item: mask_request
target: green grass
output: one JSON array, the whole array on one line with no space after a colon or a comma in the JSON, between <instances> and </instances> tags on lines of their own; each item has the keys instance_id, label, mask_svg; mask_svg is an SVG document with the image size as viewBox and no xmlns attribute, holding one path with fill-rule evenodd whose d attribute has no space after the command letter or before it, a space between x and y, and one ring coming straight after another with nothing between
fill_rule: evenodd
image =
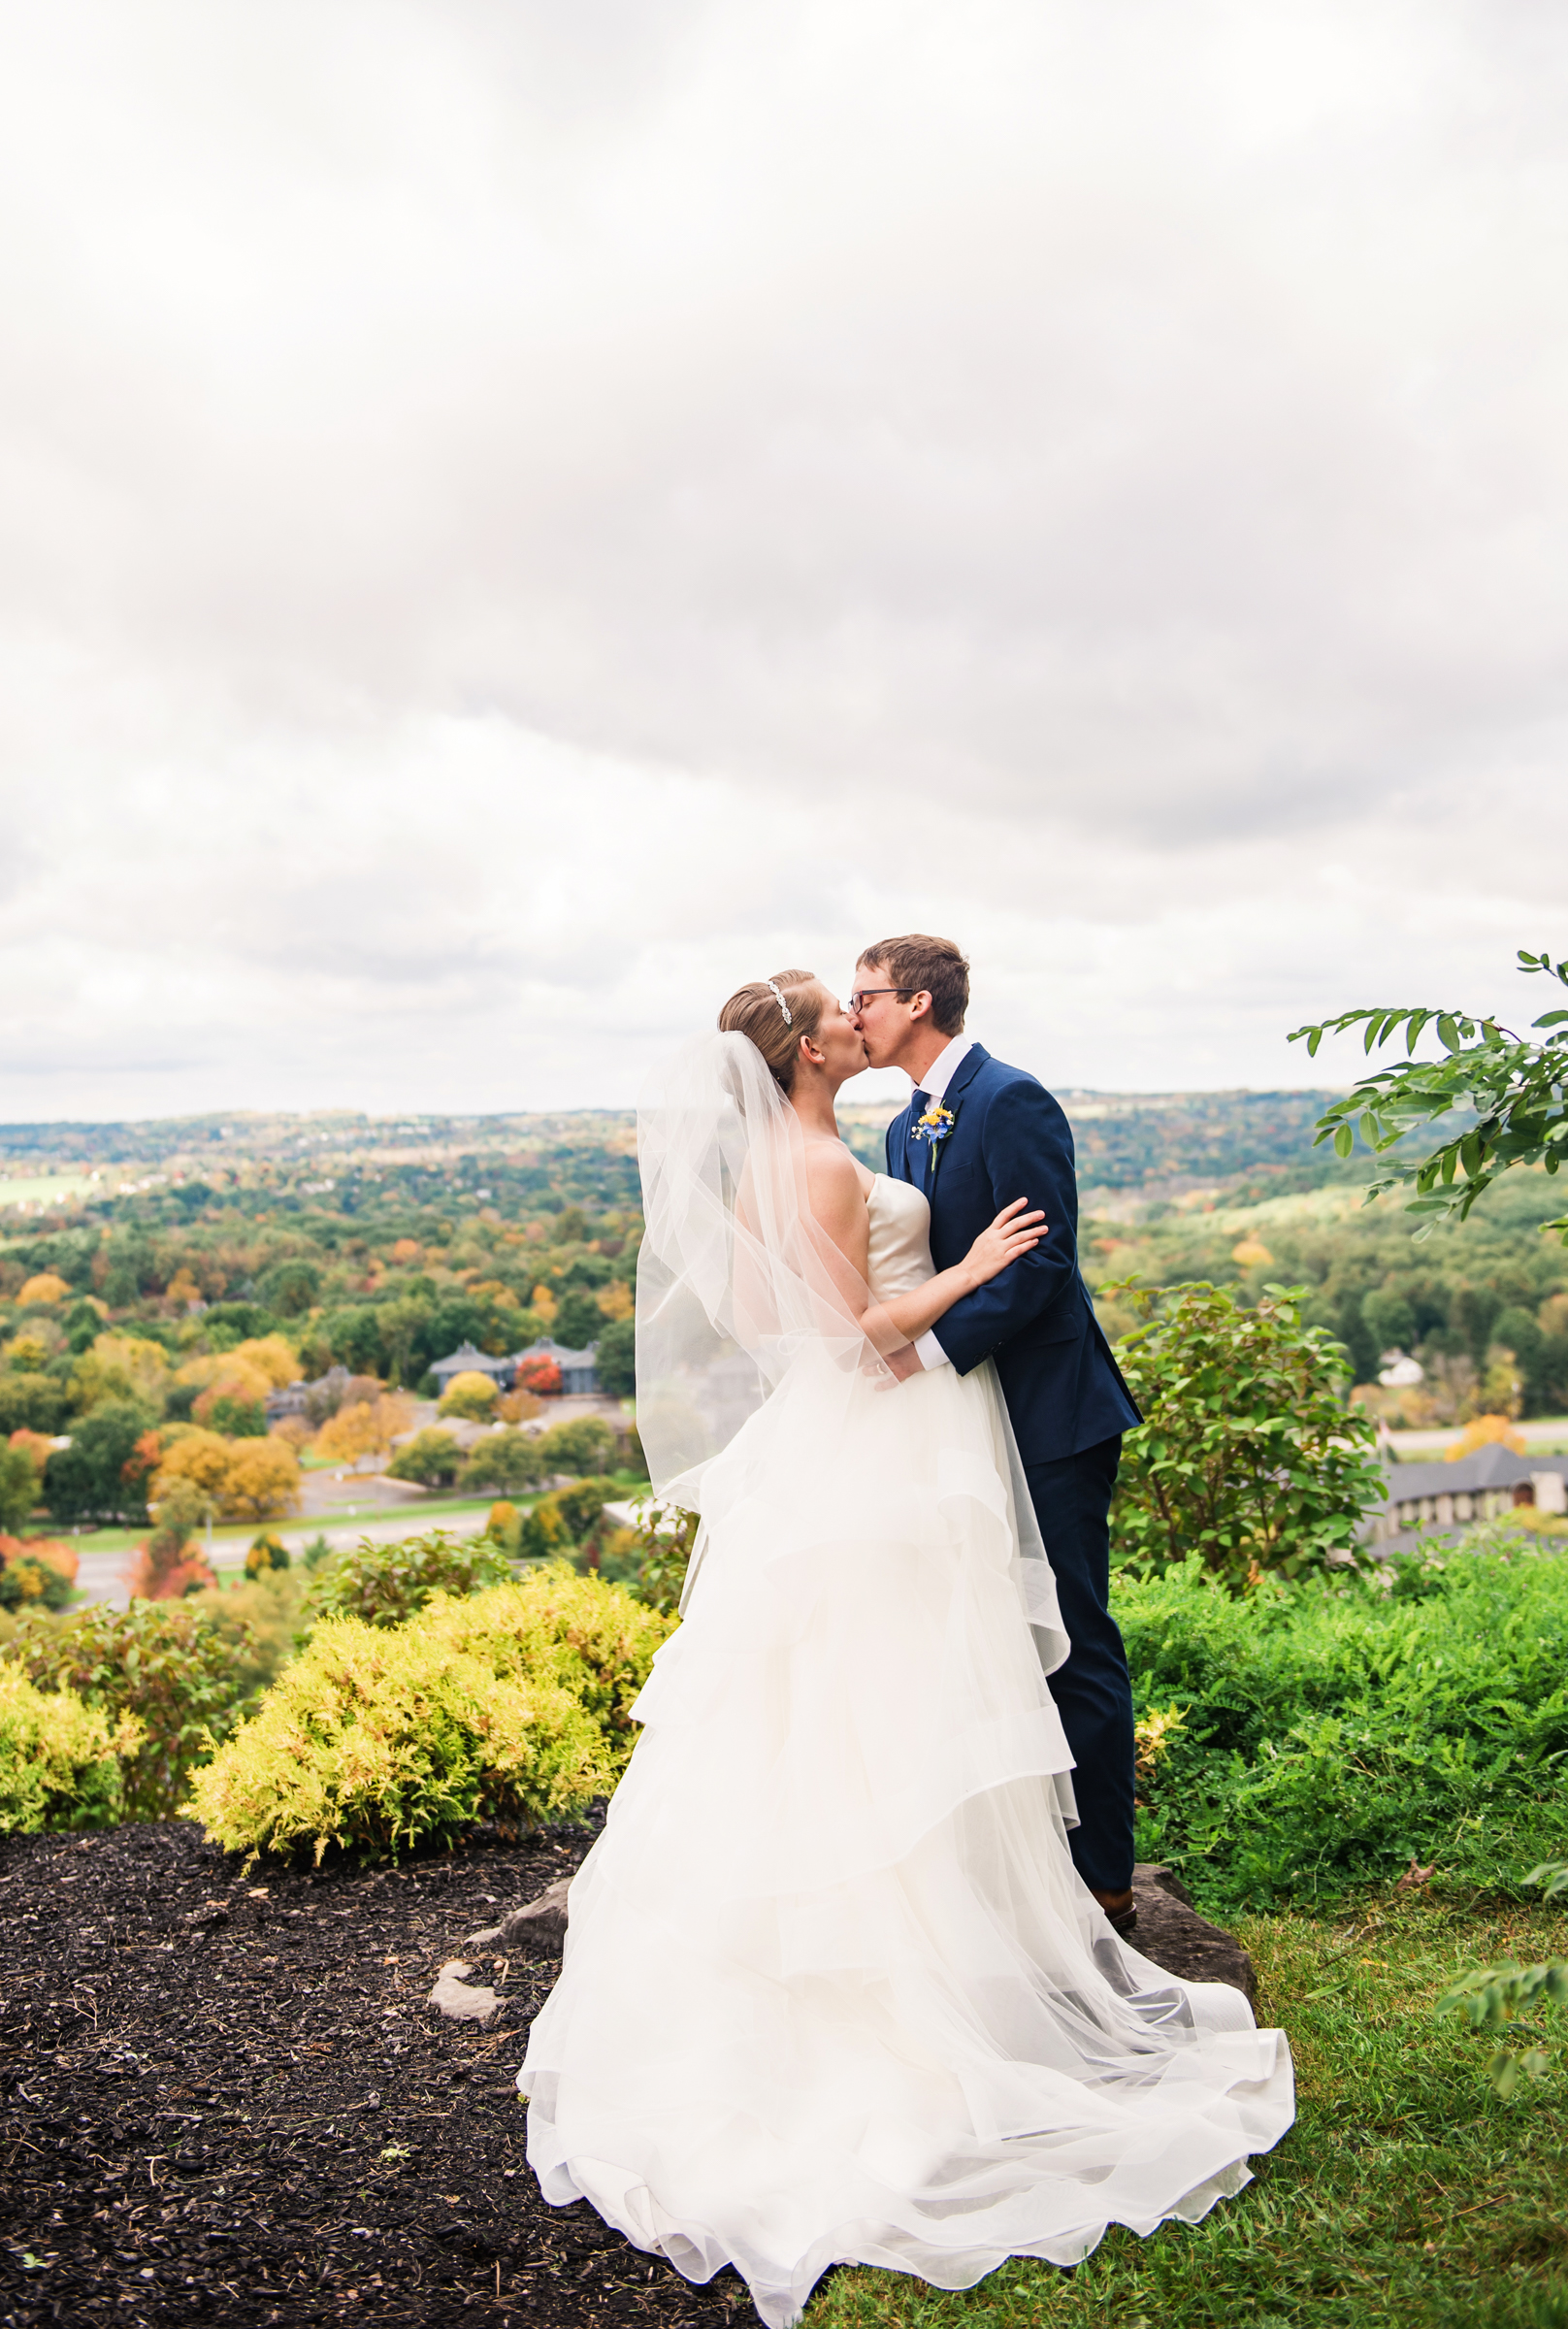
<instances>
[{"instance_id":1,"label":"green grass","mask_svg":"<svg viewBox=\"0 0 1568 2329\"><path fill-rule=\"evenodd\" d=\"M1568 2016L1557 2016L1553 2067L1544 2084L1500 2103L1482 2075L1492 2042L1432 2016L1433 2003L1459 1968L1512 1954L1525 1961L1568 1952L1568 1918L1536 1907L1473 1914L1417 1897L1330 1923L1281 1915L1239 1924L1261 1980L1260 2017L1289 2031L1298 2079L1298 2122L1274 2152L1254 2162L1256 2181L1194 2227L1168 2223L1146 2242L1118 2227L1074 2273L1018 2259L967 2293L941 2293L906 2277L858 2269L835 2274L807 2312L807 2329L1568 2329Z\"/></svg>"}]
</instances>

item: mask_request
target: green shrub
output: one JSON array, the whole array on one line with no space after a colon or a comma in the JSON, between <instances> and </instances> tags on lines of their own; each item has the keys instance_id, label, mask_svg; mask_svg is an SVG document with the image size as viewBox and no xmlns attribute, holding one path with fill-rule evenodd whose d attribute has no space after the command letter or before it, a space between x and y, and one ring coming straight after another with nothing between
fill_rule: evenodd
<instances>
[{"instance_id":1,"label":"green shrub","mask_svg":"<svg viewBox=\"0 0 1568 2329\"><path fill-rule=\"evenodd\" d=\"M134 1601L126 1612L96 1603L58 1625L32 1617L20 1621L2 1660L47 1690L72 1691L114 1725L123 1715L137 1719L139 1745L124 1762L123 1817L140 1821L173 1817L184 1797L189 1772L239 1721L245 1689L235 1648L247 1646L243 1630L221 1631L185 1602Z\"/></svg>"},{"instance_id":2,"label":"green shrub","mask_svg":"<svg viewBox=\"0 0 1568 2329\"><path fill-rule=\"evenodd\" d=\"M667 1506L656 1518L651 1498L639 1508L637 1534L638 1559L637 1578L629 1589L651 1608L665 1612L676 1611L683 1593L700 1523L699 1515Z\"/></svg>"},{"instance_id":3,"label":"green shrub","mask_svg":"<svg viewBox=\"0 0 1568 2329\"><path fill-rule=\"evenodd\" d=\"M25 1540L0 1535L0 1610L18 1612L41 1609L56 1612L67 1610L76 1599L77 1556L71 1549L50 1541Z\"/></svg>"},{"instance_id":4,"label":"green shrub","mask_svg":"<svg viewBox=\"0 0 1568 2329\"><path fill-rule=\"evenodd\" d=\"M272 1532L264 1531L253 1540L247 1552L244 1566L246 1578L253 1581L265 1573L276 1571L286 1571L291 1565L289 1552Z\"/></svg>"},{"instance_id":5,"label":"green shrub","mask_svg":"<svg viewBox=\"0 0 1568 2329\"><path fill-rule=\"evenodd\" d=\"M310 1842L318 1862L330 1843L391 1853L450 1836L480 1816L530 1823L585 1806L611 1784L599 1724L550 1675L499 1675L482 1656L460 1652L422 1619L395 1630L336 1617L322 1624L302 1655L280 1674L258 1712L194 1779L189 1809L226 1851L285 1853Z\"/></svg>"},{"instance_id":6,"label":"green shrub","mask_svg":"<svg viewBox=\"0 0 1568 2329\"><path fill-rule=\"evenodd\" d=\"M427 1487L451 1486L463 1461L462 1450L452 1434L436 1427L426 1427L398 1451L386 1468L388 1477L409 1481Z\"/></svg>"},{"instance_id":7,"label":"green shrub","mask_svg":"<svg viewBox=\"0 0 1568 2329\"><path fill-rule=\"evenodd\" d=\"M1240 1308L1226 1291L1199 1282L1159 1291L1128 1281L1099 1290L1142 1314L1143 1321L1117 1344L1117 1358L1145 1421L1126 1437L1112 1518L1113 1560L1156 1573L1193 1557L1235 1587L1272 1569L1290 1577L1335 1558L1361 1558L1356 1532L1365 1512L1384 1498L1384 1477L1374 1456L1375 1427L1360 1410L1346 1410L1346 1354L1323 1329L1300 1325L1299 1290L1269 1286L1254 1310Z\"/></svg>"},{"instance_id":8,"label":"green shrub","mask_svg":"<svg viewBox=\"0 0 1568 2329\"><path fill-rule=\"evenodd\" d=\"M548 1496L539 1499L533 1508L521 1516L517 1528L516 1549L518 1557L529 1561L554 1560L570 1555L576 1545L556 1497Z\"/></svg>"},{"instance_id":9,"label":"green shrub","mask_svg":"<svg viewBox=\"0 0 1568 2329\"><path fill-rule=\"evenodd\" d=\"M40 1691L16 1663L0 1660L0 1833L32 1832L45 1828L85 1828L112 1825L120 1815L122 1796L121 1756L136 1753L142 1728L133 1716L121 1715L113 1724L101 1709L87 1706L70 1691Z\"/></svg>"},{"instance_id":10,"label":"green shrub","mask_svg":"<svg viewBox=\"0 0 1568 2329\"><path fill-rule=\"evenodd\" d=\"M457 1479L461 1490L480 1493L494 1491L514 1493L537 1486L549 1468L541 1455L539 1438L515 1428L506 1428L481 1437L464 1462Z\"/></svg>"},{"instance_id":11,"label":"green shrub","mask_svg":"<svg viewBox=\"0 0 1568 2329\"><path fill-rule=\"evenodd\" d=\"M615 1447L616 1433L602 1417L584 1416L558 1424L539 1435L537 1443L540 1457L540 1475L567 1473L585 1476L604 1471Z\"/></svg>"},{"instance_id":12,"label":"green shrub","mask_svg":"<svg viewBox=\"0 0 1568 2329\"><path fill-rule=\"evenodd\" d=\"M587 1542L599 1526L605 1502L616 1493L616 1482L607 1478L587 1478L539 1500L520 1522L517 1550L525 1559L555 1558Z\"/></svg>"},{"instance_id":13,"label":"green shrub","mask_svg":"<svg viewBox=\"0 0 1568 2329\"><path fill-rule=\"evenodd\" d=\"M1514 1871L1564 1854L1568 1829L1568 1558L1519 1540L1399 1564L1386 1581L1353 1575L1286 1587L1270 1579L1244 1596L1219 1590L1197 1557L1156 1579L1116 1579L1112 1606L1125 1634L1138 1710L1184 1717L1166 1731L1158 1767L1141 1788L1137 1854L1177 1866L1197 1895L1221 1910L1290 1900L1327 1902L1419 1863L1433 1868L1436 1887L1511 1888Z\"/></svg>"},{"instance_id":14,"label":"green shrub","mask_svg":"<svg viewBox=\"0 0 1568 2329\"><path fill-rule=\"evenodd\" d=\"M299 1649L308 1629L304 1612L310 1582L308 1573L297 1567L283 1570L263 1569L260 1574L192 1594L185 1604L226 1643L237 1704L245 1712Z\"/></svg>"},{"instance_id":15,"label":"green shrub","mask_svg":"<svg viewBox=\"0 0 1568 2329\"><path fill-rule=\"evenodd\" d=\"M507 1579L510 1570L499 1547L486 1536L460 1538L448 1531L438 1529L388 1544L363 1538L357 1547L318 1573L310 1593L307 1612L313 1620L350 1615L381 1627L397 1626L420 1611L436 1593L467 1594Z\"/></svg>"}]
</instances>

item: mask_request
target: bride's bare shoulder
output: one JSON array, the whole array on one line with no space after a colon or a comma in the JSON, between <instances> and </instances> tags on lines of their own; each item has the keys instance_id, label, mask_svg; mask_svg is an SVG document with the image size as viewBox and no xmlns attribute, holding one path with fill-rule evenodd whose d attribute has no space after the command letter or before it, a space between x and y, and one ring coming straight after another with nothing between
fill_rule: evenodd
<instances>
[{"instance_id":1,"label":"bride's bare shoulder","mask_svg":"<svg viewBox=\"0 0 1568 2329\"><path fill-rule=\"evenodd\" d=\"M821 1214L824 1204L833 1207L864 1202L875 1179L841 1141L819 1137L806 1139L804 1161L813 1208Z\"/></svg>"}]
</instances>

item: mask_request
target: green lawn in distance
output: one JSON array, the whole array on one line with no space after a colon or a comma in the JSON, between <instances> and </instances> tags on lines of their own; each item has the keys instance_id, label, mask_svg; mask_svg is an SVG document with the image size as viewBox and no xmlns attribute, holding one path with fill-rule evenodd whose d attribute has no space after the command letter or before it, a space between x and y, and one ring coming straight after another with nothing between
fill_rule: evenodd
<instances>
[{"instance_id":1,"label":"green lawn in distance","mask_svg":"<svg viewBox=\"0 0 1568 2329\"><path fill-rule=\"evenodd\" d=\"M1568 2015L1552 2015L1553 2065L1544 2085L1499 2103L1482 2074L1492 2040L1433 2017L1432 2004L1459 1969L1512 1954L1526 1962L1568 1952L1568 1918L1536 1907L1475 1914L1416 1898L1332 1923L1285 1915L1250 1919L1237 1928L1259 1972L1261 2019L1290 2033L1298 2082L1298 2122L1275 2152L1254 2161L1256 2181L1195 2226L1167 2224L1147 2242L1118 2227L1074 2273L1017 2259L966 2293L941 2293L904 2276L856 2269L834 2274L806 2312L807 2329L1568 2329Z\"/></svg>"}]
</instances>

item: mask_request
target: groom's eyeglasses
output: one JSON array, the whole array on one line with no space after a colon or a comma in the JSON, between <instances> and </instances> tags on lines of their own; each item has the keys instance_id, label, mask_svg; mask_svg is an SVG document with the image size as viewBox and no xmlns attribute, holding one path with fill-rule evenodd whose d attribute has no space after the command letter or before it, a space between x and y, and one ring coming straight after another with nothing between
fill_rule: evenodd
<instances>
[{"instance_id":1,"label":"groom's eyeglasses","mask_svg":"<svg viewBox=\"0 0 1568 2329\"><path fill-rule=\"evenodd\" d=\"M868 1000L891 994L903 998L917 991L891 987L886 989L861 991L852 993L848 998L850 1009L858 1014Z\"/></svg>"}]
</instances>

